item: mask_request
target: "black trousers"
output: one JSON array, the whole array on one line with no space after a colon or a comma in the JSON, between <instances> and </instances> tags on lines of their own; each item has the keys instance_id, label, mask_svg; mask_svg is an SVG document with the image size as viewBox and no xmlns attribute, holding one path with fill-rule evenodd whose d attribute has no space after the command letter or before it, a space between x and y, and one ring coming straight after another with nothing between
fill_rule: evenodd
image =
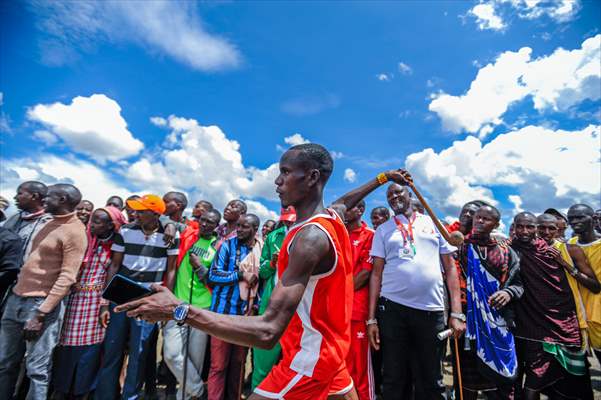
<instances>
[{"instance_id":1,"label":"black trousers","mask_svg":"<svg viewBox=\"0 0 601 400\"><path fill-rule=\"evenodd\" d=\"M436 337L437 333L445 329L444 311L423 311L404 306L384 298L380 298L378 310L378 319L383 361L383 394L384 400L404 400L411 399L411 388L413 384L414 399L424 400L445 399L445 386L443 385L442 362L445 350L446 341L441 341Z\"/></svg>"}]
</instances>

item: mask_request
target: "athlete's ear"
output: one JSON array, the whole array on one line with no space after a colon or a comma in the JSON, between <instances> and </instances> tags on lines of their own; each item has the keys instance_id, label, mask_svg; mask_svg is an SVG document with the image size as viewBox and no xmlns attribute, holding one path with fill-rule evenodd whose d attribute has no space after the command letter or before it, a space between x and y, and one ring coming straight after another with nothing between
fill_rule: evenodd
<instances>
[{"instance_id":1,"label":"athlete's ear","mask_svg":"<svg viewBox=\"0 0 601 400\"><path fill-rule=\"evenodd\" d=\"M321 175L320 171L317 169L313 169L309 171L308 179L308 183L310 187L313 187L314 186L320 181Z\"/></svg>"}]
</instances>

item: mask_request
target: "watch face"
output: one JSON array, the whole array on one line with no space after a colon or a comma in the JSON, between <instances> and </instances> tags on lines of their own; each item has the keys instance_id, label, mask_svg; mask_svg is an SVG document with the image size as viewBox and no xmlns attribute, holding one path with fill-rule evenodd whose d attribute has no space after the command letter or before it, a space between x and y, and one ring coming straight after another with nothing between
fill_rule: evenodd
<instances>
[{"instance_id":1,"label":"watch face","mask_svg":"<svg viewBox=\"0 0 601 400\"><path fill-rule=\"evenodd\" d=\"M186 307L183 303L182 305L177 306L174 311L174 319L177 321L181 321L185 317L186 311Z\"/></svg>"}]
</instances>

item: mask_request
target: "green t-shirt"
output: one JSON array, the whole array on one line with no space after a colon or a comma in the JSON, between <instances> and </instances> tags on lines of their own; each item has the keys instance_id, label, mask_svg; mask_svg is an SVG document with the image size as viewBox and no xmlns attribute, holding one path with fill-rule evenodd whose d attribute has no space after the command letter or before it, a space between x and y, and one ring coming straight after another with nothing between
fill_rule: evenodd
<instances>
[{"instance_id":1,"label":"green t-shirt","mask_svg":"<svg viewBox=\"0 0 601 400\"><path fill-rule=\"evenodd\" d=\"M204 308L209 308L211 304L211 293L204 283L199 280L197 275L193 271L193 267L190 262L189 256L191 252L197 254L202 264L209 269L217 252L214 245L218 238L214 237L207 239L200 237L196 243L189 249L182 260L177 273L174 291L175 296L179 299L183 301L189 302L190 298L190 287L192 274L194 274L192 293L192 299L191 304L197 307Z\"/></svg>"}]
</instances>

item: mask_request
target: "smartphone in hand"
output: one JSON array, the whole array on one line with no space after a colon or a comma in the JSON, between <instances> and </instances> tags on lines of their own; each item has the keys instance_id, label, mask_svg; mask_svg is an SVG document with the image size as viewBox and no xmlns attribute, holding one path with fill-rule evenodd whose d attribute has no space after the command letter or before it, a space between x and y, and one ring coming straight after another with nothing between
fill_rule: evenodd
<instances>
[{"instance_id":1,"label":"smartphone in hand","mask_svg":"<svg viewBox=\"0 0 601 400\"><path fill-rule=\"evenodd\" d=\"M124 304L131 301L147 296L153 293L152 289L150 288L150 284L143 284L132 280L122 275L116 274L111 280L103 292L102 297L118 305Z\"/></svg>"}]
</instances>

